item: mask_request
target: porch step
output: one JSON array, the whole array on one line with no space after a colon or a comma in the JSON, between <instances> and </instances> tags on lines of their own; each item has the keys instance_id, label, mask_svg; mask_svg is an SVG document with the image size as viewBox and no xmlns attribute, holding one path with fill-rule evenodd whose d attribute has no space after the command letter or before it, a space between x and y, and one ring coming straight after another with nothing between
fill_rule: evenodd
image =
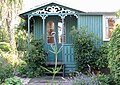
<instances>
[{"instance_id":1,"label":"porch step","mask_svg":"<svg viewBox=\"0 0 120 85\"><path fill-rule=\"evenodd\" d=\"M57 68L60 68L62 65L62 67L58 73L57 72L56 76L64 76L64 64L62 62L58 62L57 64ZM54 69L55 65L55 62L48 62L47 61L46 68L50 70ZM43 72L48 76L52 76L54 74L47 71Z\"/></svg>"}]
</instances>

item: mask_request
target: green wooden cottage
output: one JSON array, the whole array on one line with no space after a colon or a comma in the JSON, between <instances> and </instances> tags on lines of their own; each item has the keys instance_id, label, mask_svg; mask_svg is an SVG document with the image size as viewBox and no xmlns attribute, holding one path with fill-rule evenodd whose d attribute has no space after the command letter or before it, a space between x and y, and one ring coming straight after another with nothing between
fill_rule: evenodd
<instances>
[{"instance_id":1,"label":"green wooden cottage","mask_svg":"<svg viewBox=\"0 0 120 85\"><path fill-rule=\"evenodd\" d=\"M30 43L30 30L31 24L33 25L33 29L34 39L39 39L39 38L42 34L45 44L45 49L48 53L48 62L54 62L55 58L53 53L49 52L50 46L50 44L53 44L54 42L53 36L51 34L52 32L56 32L56 38L58 47L63 46L63 47L62 51L58 54L58 61L64 64L64 71L63 71L66 75L69 71L70 70L75 70L74 54L74 50L72 46L72 43L70 35L71 28L74 26L79 30L81 26L87 26L89 32L93 32L95 35L100 37L102 42L105 41L109 41L109 39L113 30L114 30L116 17L115 16L115 12L86 12L78 10L56 3L52 2L30 10L21 14L19 16L28 21L28 39ZM33 23L31 23L31 18L33 21ZM28 45L30 44L29 42Z\"/></svg>"}]
</instances>

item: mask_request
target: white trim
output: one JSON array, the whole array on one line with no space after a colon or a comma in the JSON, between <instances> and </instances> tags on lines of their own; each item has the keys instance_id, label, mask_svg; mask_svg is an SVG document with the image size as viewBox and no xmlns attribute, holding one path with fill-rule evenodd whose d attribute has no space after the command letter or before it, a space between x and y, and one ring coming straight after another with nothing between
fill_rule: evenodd
<instances>
[{"instance_id":1,"label":"white trim","mask_svg":"<svg viewBox=\"0 0 120 85\"><path fill-rule=\"evenodd\" d=\"M115 15L103 15L103 41L109 41L111 39L106 37L108 36L105 34L109 34L105 32L108 30L106 30L108 26L107 25L109 24L106 24L107 22L106 18L114 17L116 22L116 18Z\"/></svg>"}]
</instances>

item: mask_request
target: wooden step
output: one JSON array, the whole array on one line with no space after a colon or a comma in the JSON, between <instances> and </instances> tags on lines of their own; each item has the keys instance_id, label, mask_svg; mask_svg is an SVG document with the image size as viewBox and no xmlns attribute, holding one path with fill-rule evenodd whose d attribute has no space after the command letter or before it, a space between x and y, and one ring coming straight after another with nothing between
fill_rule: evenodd
<instances>
[{"instance_id":1,"label":"wooden step","mask_svg":"<svg viewBox=\"0 0 120 85\"><path fill-rule=\"evenodd\" d=\"M64 76L64 64L62 62L58 62L57 64L57 68L60 68L62 65L62 68L60 70L56 75L59 76ZM55 62L47 62L46 67L46 68L50 70L54 69L55 66ZM47 71L43 72L48 76L50 76L54 74Z\"/></svg>"}]
</instances>

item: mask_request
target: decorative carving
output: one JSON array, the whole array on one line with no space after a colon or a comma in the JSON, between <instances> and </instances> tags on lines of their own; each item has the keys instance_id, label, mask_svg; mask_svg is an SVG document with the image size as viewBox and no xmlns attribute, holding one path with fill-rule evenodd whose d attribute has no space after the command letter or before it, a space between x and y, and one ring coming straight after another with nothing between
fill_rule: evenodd
<instances>
[{"instance_id":1,"label":"decorative carving","mask_svg":"<svg viewBox=\"0 0 120 85\"><path fill-rule=\"evenodd\" d=\"M29 21L33 16L34 15L29 15L28 17Z\"/></svg>"},{"instance_id":2,"label":"decorative carving","mask_svg":"<svg viewBox=\"0 0 120 85\"><path fill-rule=\"evenodd\" d=\"M38 10L34 12L31 13L34 14L51 14L54 13L52 14L61 13L75 13L75 11L70 11L72 10L67 9L57 6L49 6L43 9L39 10Z\"/></svg>"}]
</instances>

